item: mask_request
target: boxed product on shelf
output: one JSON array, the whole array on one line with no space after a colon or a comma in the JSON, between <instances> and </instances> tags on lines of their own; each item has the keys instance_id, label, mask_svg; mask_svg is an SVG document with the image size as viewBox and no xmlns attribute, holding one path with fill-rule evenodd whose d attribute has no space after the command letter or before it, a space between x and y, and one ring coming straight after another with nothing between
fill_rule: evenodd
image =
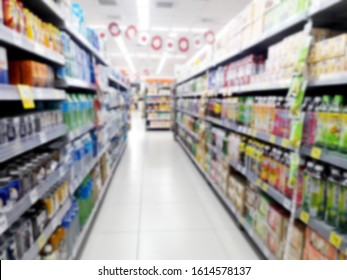
<instances>
[{"instance_id":1,"label":"boxed product on shelf","mask_svg":"<svg viewBox=\"0 0 347 280\"><path fill-rule=\"evenodd\" d=\"M27 85L35 87L54 87L54 73L52 68L45 64L30 60L24 61L9 61L9 69L10 83L14 85L21 84Z\"/></svg>"},{"instance_id":2,"label":"boxed product on shelf","mask_svg":"<svg viewBox=\"0 0 347 280\"><path fill-rule=\"evenodd\" d=\"M305 227L304 225L299 223L300 222L296 222L294 225L290 238L290 244L288 258L290 260L301 260L303 256L303 252L305 243Z\"/></svg>"},{"instance_id":3,"label":"boxed product on shelf","mask_svg":"<svg viewBox=\"0 0 347 280\"><path fill-rule=\"evenodd\" d=\"M253 183L249 182L248 181L248 185L246 189L245 202L246 207L246 211L245 216L247 221L251 224L255 219L255 214L256 216L258 202L259 196L258 188Z\"/></svg>"},{"instance_id":4,"label":"boxed product on shelf","mask_svg":"<svg viewBox=\"0 0 347 280\"><path fill-rule=\"evenodd\" d=\"M303 255L303 259L306 260L332 260L336 259L337 251L332 244L331 244L317 233L313 230L308 227L306 228L305 239L305 245Z\"/></svg>"},{"instance_id":5,"label":"boxed product on shelf","mask_svg":"<svg viewBox=\"0 0 347 280\"><path fill-rule=\"evenodd\" d=\"M235 207L242 216L244 216L246 209L246 203L245 199L246 193L246 186L247 184L245 178L244 178L235 172L234 172L229 175L228 180L228 185L227 194L229 198L232 202Z\"/></svg>"},{"instance_id":6,"label":"boxed product on shelf","mask_svg":"<svg viewBox=\"0 0 347 280\"><path fill-rule=\"evenodd\" d=\"M3 8L3 23L9 28L21 34L58 53L62 52L60 33L59 29L51 24L43 21L36 16L32 12L25 8L22 2L15 0L2 0Z\"/></svg>"},{"instance_id":7,"label":"boxed product on shelf","mask_svg":"<svg viewBox=\"0 0 347 280\"><path fill-rule=\"evenodd\" d=\"M7 56L7 52L5 48L4 47L0 47L0 84L8 84L9 82L9 73ZM1 0L0 2L1 4Z\"/></svg>"}]
</instances>

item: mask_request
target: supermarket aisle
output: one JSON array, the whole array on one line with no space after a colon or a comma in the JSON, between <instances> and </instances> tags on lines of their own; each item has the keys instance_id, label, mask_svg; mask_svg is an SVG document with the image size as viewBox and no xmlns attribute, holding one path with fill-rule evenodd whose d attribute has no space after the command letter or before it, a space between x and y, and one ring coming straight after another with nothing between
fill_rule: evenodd
<instances>
[{"instance_id":1,"label":"supermarket aisle","mask_svg":"<svg viewBox=\"0 0 347 280\"><path fill-rule=\"evenodd\" d=\"M174 140L172 132L146 132L139 114L135 113L132 117L132 128L127 149L115 175L106 198L94 225L81 257L83 259L257 259L258 257L244 237L181 148Z\"/></svg>"}]
</instances>

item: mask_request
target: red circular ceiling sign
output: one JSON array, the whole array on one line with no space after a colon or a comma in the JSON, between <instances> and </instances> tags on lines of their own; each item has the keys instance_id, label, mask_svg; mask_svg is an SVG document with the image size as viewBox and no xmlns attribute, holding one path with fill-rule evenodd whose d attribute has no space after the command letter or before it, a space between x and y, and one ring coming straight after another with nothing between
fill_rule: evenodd
<instances>
[{"instance_id":1,"label":"red circular ceiling sign","mask_svg":"<svg viewBox=\"0 0 347 280\"><path fill-rule=\"evenodd\" d=\"M215 36L214 32L210 30L211 31L207 31L204 35L206 42L206 43L211 45L214 44L215 40Z\"/></svg>"},{"instance_id":2,"label":"red circular ceiling sign","mask_svg":"<svg viewBox=\"0 0 347 280\"><path fill-rule=\"evenodd\" d=\"M113 22L109 24L109 30L110 34L114 37L118 37L121 33L121 31L118 24L115 22Z\"/></svg>"},{"instance_id":3,"label":"red circular ceiling sign","mask_svg":"<svg viewBox=\"0 0 347 280\"><path fill-rule=\"evenodd\" d=\"M188 51L190 46L189 45L189 40L185 37L183 37L179 39L178 46L180 51L182 52L186 52Z\"/></svg>"},{"instance_id":4,"label":"red circular ceiling sign","mask_svg":"<svg viewBox=\"0 0 347 280\"><path fill-rule=\"evenodd\" d=\"M162 38L159 36L155 36L152 38L152 42L151 45L154 50L158 51L162 48L163 42Z\"/></svg>"},{"instance_id":5,"label":"red circular ceiling sign","mask_svg":"<svg viewBox=\"0 0 347 280\"><path fill-rule=\"evenodd\" d=\"M132 25L128 27L125 34L127 39L131 40L132 39L137 35L138 31L136 27L137 26Z\"/></svg>"}]
</instances>

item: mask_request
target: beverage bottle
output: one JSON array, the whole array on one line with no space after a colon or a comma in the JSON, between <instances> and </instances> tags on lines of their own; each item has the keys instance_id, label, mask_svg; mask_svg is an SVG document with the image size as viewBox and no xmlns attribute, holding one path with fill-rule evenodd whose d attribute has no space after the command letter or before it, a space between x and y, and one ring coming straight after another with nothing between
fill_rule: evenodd
<instances>
[{"instance_id":1,"label":"beverage bottle","mask_svg":"<svg viewBox=\"0 0 347 280\"><path fill-rule=\"evenodd\" d=\"M331 103L327 117L326 145L328 149L337 150L339 146L340 138L341 134L342 108L343 100L343 96L339 95L336 95Z\"/></svg>"},{"instance_id":2,"label":"beverage bottle","mask_svg":"<svg viewBox=\"0 0 347 280\"><path fill-rule=\"evenodd\" d=\"M320 103L320 106L316 107L317 128L315 138L315 145L322 147L325 147L327 136L327 114L330 103L330 97L325 95Z\"/></svg>"},{"instance_id":3,"label":"beverage bottle","mask_svg":"<svg viewBox=\"0 0 347 280\"><path fill-rule=\"evenodd\" d=\"M327 179L327 189L326 210L326 214L325 219L327 223L335 227L338 227L338 223L339 219L338 212L339 202L340 192L342 180L342 173L340 169L331 166L330 171L330 175Z\"/></svg>"},{"instance_id":4,"label":"beverage bottle","mask_svg":"<svg viewBox=\"0 0 347 280\"><path fill-rule=\"evenodd\" d=\"M339 145L339 150L344 153L347 153L347 106L345 105L342 111L341 118L341 135Z\"/></svg>"},{"instance_id":5,"label":"beverage bottle","mask_svg":"<svg viewBox=\"0 0 347 280\"><path fill-rule=\"evenodd\" d=\"M344 171L343 174L342 182L340 188L339 202L338 211L339 221L338 226L339 224L339 228L343 233L347 233L347 171Z\"/></svg>"}]
</instances>

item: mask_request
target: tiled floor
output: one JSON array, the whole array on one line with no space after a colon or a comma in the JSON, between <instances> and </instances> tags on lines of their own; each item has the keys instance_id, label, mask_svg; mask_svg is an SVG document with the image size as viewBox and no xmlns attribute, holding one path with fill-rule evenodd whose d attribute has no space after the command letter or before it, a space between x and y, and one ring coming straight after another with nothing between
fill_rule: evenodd
<instances>
[{"instance_id":1,"label":"tiled floor","mask_svg":"<svg viewBox=\"0 0 347 280\"><path fill-rule=\"evenodd\" d=\"M133 114L132 130L129 136L128 147L118 168L82 253L81 259L104 260L127 259L183 259L258 259L258 256L204 180L182 149L174 140L172 132L146 132L143 123L138 114Z\"/></svg>"}]
</instances>

